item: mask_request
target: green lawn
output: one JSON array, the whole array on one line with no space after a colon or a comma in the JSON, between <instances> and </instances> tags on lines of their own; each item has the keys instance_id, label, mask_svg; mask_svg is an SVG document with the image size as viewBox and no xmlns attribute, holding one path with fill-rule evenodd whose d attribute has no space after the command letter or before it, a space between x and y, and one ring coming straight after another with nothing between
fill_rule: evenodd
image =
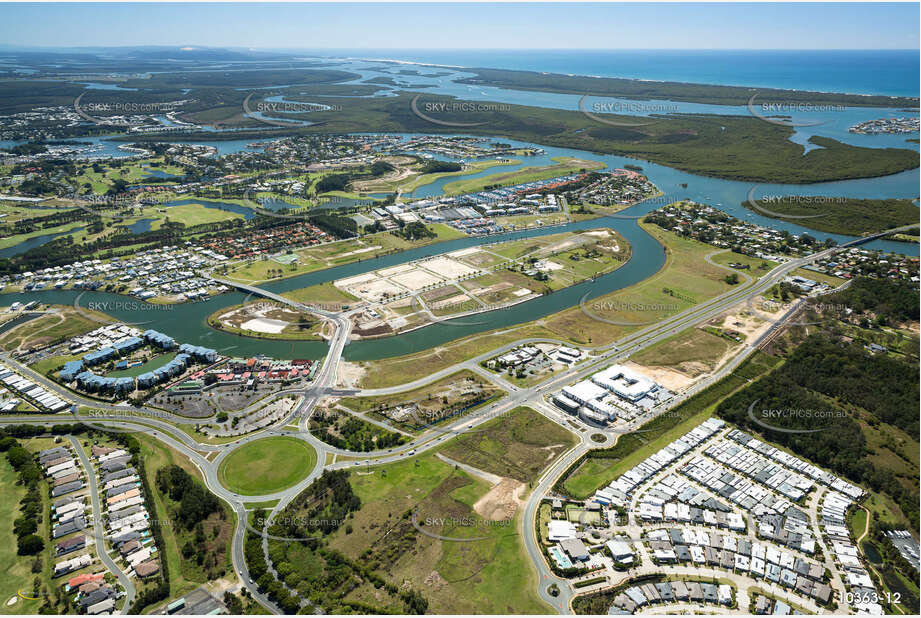
<instances>
[{"instance_id":1,"label":"green lawn","mask_svg":"<svg viewBox=\"0 0 921 618\"><path fill-rule=\"evenodd\" d=\"M176 352L158 355L141 365L122 370L113 371L108 373L106 377L136 377L142 374L156 369L165 365L176 357Z\"/></svg>"},{"instance_id":2,"label":"green lawn","mask_svg":"<svg viewBox=\"0 0 921 618\"><path fill-rule=\"evenodd\" d=\"M17 485L18 475L3 456L0 460L0 491L4 497L0 504L0 614L36 614L41 602L37 600L28 600L17 596L19 589L27 596L31 596L33 575L30 567L35 558L17 556L17 542L13 530L13 521L19 517L19 502L25 493L23 486ZM16 595L18 600L12 605L7 605L7 601Z\"/></svg>"},{"instance_id":3,"label":"green lawn","mask_svg":"<svg viewBox=\"0 0 921 618\"><path fill-rule=\"evenodd\" d=\"M306 442L290 437L278 436L251 441L230 453L220 464L218 473L221 483L230 490L243 495L260 495L280 491L294 485L308 475L317 463L317 455L314 449Z\"/></svg>"}]
</instances>

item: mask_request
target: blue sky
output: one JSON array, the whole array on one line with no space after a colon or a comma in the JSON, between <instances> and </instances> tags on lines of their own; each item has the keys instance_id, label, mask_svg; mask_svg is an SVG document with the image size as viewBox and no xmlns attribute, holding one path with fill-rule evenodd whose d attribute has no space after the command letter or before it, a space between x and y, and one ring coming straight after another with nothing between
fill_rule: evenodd
<instances>
[{"instance_id":1,"label":"blue sky","mask_svg":"<svg viewBox=\"0 0 921 618\"><path fill-rule=\"evenodd\" d=\"M187 45L316 49L357 48L380 49L506 48L545 49L919 49L919 3L668 4L434 4L0 4L0 46L90 46Z\"/></svg>"}]
</instances>

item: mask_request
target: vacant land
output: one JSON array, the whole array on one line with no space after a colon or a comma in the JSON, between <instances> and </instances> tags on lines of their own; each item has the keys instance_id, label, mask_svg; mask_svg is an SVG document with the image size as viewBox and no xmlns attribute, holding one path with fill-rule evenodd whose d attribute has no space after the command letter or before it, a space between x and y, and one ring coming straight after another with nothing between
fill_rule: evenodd
<instances>
[{"instance_id":1,"label":"vacant land","mask_svg":"<svg viewBox=\"0 0 921 618\"><path fill-rule=\"evenodd\" d=\"M632 355L630 360L641 365L665 367L693 376L710 371L730 348L730 343L727 339L698 328L693 328L684 331Z\"/></svg>"},{"instance_id":2,"label":"vacant land","mask_svg":"<svg viewBox=\"0 0 921 618\"><path fill-rule=\"evenodd\" d=\"M340 404L351 410L358 412L371 412L373 416L391 422L404 431L415 432L421 431L432 425L461 414L467 413L489 401L494 400L506 394L503 390L469 370L465 369L413 390L386 395L363 397L351 397L340 399Z\"/></svg>"},{"instance_id":3,"label":"vacant land","mask_svg":"<svg viewBox=\"0 0 921 618\"><path fill-rule=\"evenodd\" d=\"M0 346L4 351L21 350L42 347L65 339L88 332L113 321L105 315L99 312L85 309L77 310L72 307L54 307L53 311L15 327L0 336Z\"/></svg>"},{"instance_id":4,"label":"vacant land","mask_svg":"<svg viewBox=\"0 0 921 618\"><path fill-rule=\"evenodd\" d=\"M575 437L569 431L530 408L518 407L500 417L479 426L473 431L453 439L442 448L441 452L452 459L500 476L511 478L523 483L534 482L544 468L575 443Z\"/></svg>"},{"instance_id":5,"label":"vacant land","mask_svg":"<svg viewBox=\"0 0 921 618\"><path fill-rule=\"evenodd\" d=\"M219 477L222 484L232 491L245 495L261 495L283 490L294 485L310 473L317 461L317 455L313 448L305 442L291 437L278 436L252 441L232 451L219 465Z\"/></svg>"},{"instance_id":6,"label":"vacant land","mask_svg":"<svg viewBox=\"0 0 921 618\"><path fill-rule=\"evenodd\" d=\"M476 192L491 188L514 185L584 172L605 167L605 164L595 161L570 157L556 157L551 160L557 162L553 165L524 167L517 170L493 174L483 177L457 181L445 184L443 189L446 195L456 195Z\"/></svg>"},{"instance_id":7,"label":"vacant land","mask_svg":"<svg viewBox=\"0 0 921 618\"><path fill-rule=\"evenodd\" d=\"M489 522L479 517L472 505L489 491L488 484L439 460L432 454L385 466L369 475L351 474L350 481L363 506L355 513L349 529L336 531L328 544L352 559L380 568L391 582L406 582L428 600L428 613L545 613L548 609L536 596L536 575L525 553L516 520ZM432 533L470 541L442 541L422 533L412 524L411 515L414 511L421 528Z\"/></svg>"},{"instance_id":8,"label":"vacant land","mask_svg":"<svg viewBox=\"0 0 921 618\"><path fill-rule=\"evenodd\" d=\"M498 347L524 338L541 337L566 340L579 345L608 345L645 324L653 323L707 300L733 287L725 282L726 269L706 261L705 257L713 252L712 246L679 236L652 225L640 224L666 247L666 263L658 273L639 283L592 300L589 308L600 317L638 324L633 326L618 325L593 319L578 306L541 319L497 332L480 333L421 353L361 363L365 372L360 383L364 388L392 386L413 380L487 352ZM630 307L646 307L652 311L635 311Z\"/></svg>"},{"instance_id":9,"label":"vacant land","mask_svg":"<svg viewBox=\"0 0 921 618\"><path fill-rule=\"evenodd\" d=\"M170 594L176 598L193 590L219 573L230 573L233 569L230 557L231 539L235 518L233 511L219 500L221 514L213 513L201 524L205 533L204 549L201 553L205 558L202 564L184 558L182 552L183 545L195 538L195 532L181 528L177 521L172 529L164 527L163 541L165 545L162 549L161 559L166 561L170 578ZM204 484L198 469L189 459L163 443L139 433L137 438L141 444L140 456L144 463L144 470L158 517L171 522L179 505L158 490L156 480L156 471L170 465L178 465L199 483Z\"/></svg>"}]
</instances>

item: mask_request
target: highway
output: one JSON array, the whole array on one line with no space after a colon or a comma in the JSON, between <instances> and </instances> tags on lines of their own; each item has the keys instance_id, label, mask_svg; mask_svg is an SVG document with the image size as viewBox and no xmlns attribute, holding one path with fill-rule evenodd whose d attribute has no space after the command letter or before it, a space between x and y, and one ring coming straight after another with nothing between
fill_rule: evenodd
<instances>
[{"instance_id":1,"label":"highway","mask_svg":"<svg viewBox=\"0 0 921 618\"><path fill-rule=\"evenodd\" d=\"M148 434L182 453L200 469L207 488L232 507L238 518L232 542L232 562L242 583L257 601L274 613L281 612L251 581L243 554L243 540L247 525L245 503L279 500L271 515L277 514L320 475L324 468L341 469L358 465L380 465L409 458L440 446L447 437L477 430L478 426L519 406L528 405L564 427L568 418L545 404L546 395L609 364L709 320L736 305L756 297L795 270L838 249L830 248L807 257L793 259L774 268L767 274L663 320L637 330L610 345L588 350L591 354L589 360L559 373L538 387L519 388L482 369L478 363L522 344L542 342L566 343L549 339L522 339L406 384L380 389L355 390L354 394L365 396L396 393L427 384L466 367L492 379L499 378L509 395L445 426L431 429L407 444L390 450L361 453L330 447L309 432L308 420L319 400L335 391L338 369L352 326L350 314L326 312L267 292L259 288L221 280L216 281L307 310L333 321L336 327L327 354L311 386L284 392L303 395L301 402L284 421L225 444L199 443L175 425L207 422L148 408L108 404L83 397L57 384L2 354L0 358L12 368L73 403L106 412L76 417L69 415L69 420L91 421L107 429ZM300 436L317 451L317 465L301 482L286 490L260 496L242 496L223 488L218 477L219 464L229 453L243 444L273 434ZM580 443L557 459L541 476L525 505L521 525L526 549L538 572L538 594L559 613L569 613L572 591L567 583L550 572L536 538L534 522L540 502L567 467L592 448L609 445L622 433L630 431L728 374L773 333L777 326L797 313L796 305L777 319L770 329L749 345L719 371L628 427L612 430L596 430L606 435L606 442L587 443L584 433ZM61 422L64 415L36 415L3 417L0 424ZM327 454L361 457L363 461L326 464ZM558 585L560 594L554 598L546 589L552 582ZM856 240L847 245L859 244L899 229ZM283 429L296 420L298 431ZM263 534L263 546L267 548L267 537ZM121 415L114 419L111 412Z\"/></svg>"}]
</instances>

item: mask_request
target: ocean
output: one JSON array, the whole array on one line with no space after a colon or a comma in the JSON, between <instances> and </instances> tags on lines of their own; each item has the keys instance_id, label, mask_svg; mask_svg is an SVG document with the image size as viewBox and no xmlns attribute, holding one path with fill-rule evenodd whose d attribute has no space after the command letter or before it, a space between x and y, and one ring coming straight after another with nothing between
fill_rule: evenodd
<instances>
[{"instance_id":1,"label":"ocean","mask_svg":"<svg viewBox=\"0 0 921 618\"><path fill-rule=\"evenodd\" d=\"M317 56L399 60L408 62L466 67L493 68L664 81L763 87L858 94L919 96L919 50L464 50L327 49L310 51Z\"/></svg>"}]
</instances>

